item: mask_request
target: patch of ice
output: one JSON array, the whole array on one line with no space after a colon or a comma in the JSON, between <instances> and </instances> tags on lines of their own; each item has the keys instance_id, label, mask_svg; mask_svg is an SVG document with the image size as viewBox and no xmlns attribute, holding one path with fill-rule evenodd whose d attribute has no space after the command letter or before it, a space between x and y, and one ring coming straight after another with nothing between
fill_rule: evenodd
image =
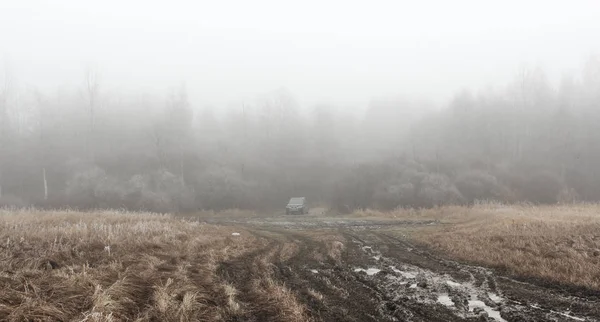
<instances>
[{"instance_id":1,"label":"patch of ice","mask_svg":"<svg viewBox=\"0 0 600 322\"><path fill-rule=\"evenodd\" d=\"M585 321L585 319L583 318L581 318L567 314L567 313L551 311L554 313L556 313L565 317L578 321Z\"/></svg>"},{"instance_id":2,"label":"patch of ice","mask_svg":"<svg viewBox=\"0 0 600 322\"><path fill-rule=\"evenodd\" d=\"M400 272L400 274L404 277L408 279L415 279L416 277L416 272Z\"/></svg>"},{"instance_id":3,"label":"patch of ice","mask_svg":"<svg viewBox=\"0 0 600 322\"><path fill-rule=\"evenodd\" d=\"M414 279L418 273L419 272L409 271L403 271L398 269L394 266L390 266L390 267L392 270L394 272L401 275L405 278L410 279Z\"/></svg>"},{"instance_id":4,"label":"patch of ice","mask_svg":"<svg viewBox=\"0 0 600 322\"><path fill-rule=\"evenodd\" d=\"M240 236L240 233L235 232L231 234L233 235L231 236Z\"/></svg>"},{"instance_id":5,"label":"patch of ice","mask_svg":"<svg viewBox=\"0 0 600 322\"><path fill-rule=\"evenodd\" d=\"M492 292L488 293L489 298L494 302L497 303L501 303L503 300L503 298L494 293L490 293Z\"/></svg>"},{"instance_id":6,"label":"patch of ice","mask_svg":"<svg viewBox=\"0 0 600 322\"><path fill-rule=\"evenodd\" d=\"M585 319L584 318L576 317L564 312L560 312L552 310L550 310L551 313L556 314L569 318L573 320L580 321L585 321ZM540 306L535 304L531 304L530 307L543 310Z\"/></svg>"},{"instance_id":7,"label":"patch of ice","mask_svg":"<svg viewBox=\"0 0 600 322\"><path fill-rule=\"evenodd\" d=\"M382 270L375 268L368 268L366 271L367 275L372 275L376 274Z\"/></svg>"},{"instance_id":8,"label":"patch of ice","mask_svg":"<svg viewBox=\"0 0 600 322\"><path fill-rule=\"evenodd\" d=\"M483 301L477 300L470 300L468 301L469 311L473 312L474 308L481 308L487 313L489 317L493 318L498 321L508 322L500 316L500 312L486 305Z\"/></svg>"},{"instance_id":9,"label":"patch of ice","mask_svg":"<svg viewBox=\"0 0 600 322\"><path fill-rule=\"evenodd\" d=\"M447 282L446 280L446 284L452 287L457 287L461 286L461 284L453 281L448 280Z\"/></svg>"},{"instance_id":10,"label":"patch of ice","mask_svg":"<svg viewBox=\"0 0 600 322\"><path fill-rule=\"evenodd\" d=\"M311 269L310 271L315 274L316 274L319 272L315 269Z\"/></svg>"},{"instance_id":11,"label":"patch of ice","mask_svg":"<svg viewBox=\"0 0 600 322\"><path fill-rule=\"evenodd\" d=\"M360 268L356 268L355 267L354 272L358 272L362 271L366 272L367 275L371 276L375 274L376 274L382 270L375 268L369 268L365 270L365 269Z\"/></svg>"},{"instance_id":12,"label":"patch of ice","mask_svg":"<svg viewBox=\"0 0 600 322\"><path fill-rule=\"evenodd\" d=\"M446 294L439 294L438 297L437 302L446 306L454 306L454 304L450 297Z\"/></svg>"},{"instance_id":13,"label":"patch of ice","mask_svg":"<svg viewBox=\"0 0 600 322\"><path fill-rule=\"evenodd\" d=\"M378 273L382 270L375 268L370 268L366 270L367 275L373 275Z\"/></svg>"}]
</instances>

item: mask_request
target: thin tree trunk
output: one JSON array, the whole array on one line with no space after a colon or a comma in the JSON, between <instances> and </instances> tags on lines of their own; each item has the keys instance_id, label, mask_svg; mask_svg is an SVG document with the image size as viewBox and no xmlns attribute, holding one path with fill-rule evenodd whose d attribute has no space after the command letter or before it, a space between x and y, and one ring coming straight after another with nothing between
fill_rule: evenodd
<instances>
[{"instance_id":1,"label":"thin tree trunk","mask_svg":"<svg viewBox=\"0 0 600 322\"><path fill-rule=\"evenodd\" d=\"M180 146L180 171L182 187L185 188L186 184L184 176L184 155L183 146Z\"/></svg>"},{"instance_id":2,"label":"thin tree trunk","mask_svg":"<svg viewBox=\"0 0 600 322\"><path fill-rule=\"evenodd\" d=\"M43 169L43 175L44 193L44 200L48 200L48 187L46 175L46 170L44 166Z\"/></svg>"}]
</instances>

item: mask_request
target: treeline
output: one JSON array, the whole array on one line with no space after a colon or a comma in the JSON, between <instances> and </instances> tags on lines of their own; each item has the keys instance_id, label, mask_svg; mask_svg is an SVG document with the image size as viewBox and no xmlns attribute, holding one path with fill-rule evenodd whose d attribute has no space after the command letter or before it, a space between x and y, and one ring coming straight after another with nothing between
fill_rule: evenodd
<instances>
[{"instance_id":1,"label":"treeline","mask_svg":"<svg viewBox=\"0 0 600 322\"><path fill-rule=\"evenodd\" d=\"M556 86L551 85L541 70L524 70L505 88L474 93L460 92L443 110L432 112L428 102L397 98L371 102L363 116L357 116L341 107L328 106L300 107L289 92L279 90L225 110L191 106L184 88L175 90L165 97L142 94L125 94L107 91L93 70L88 72L80 88L49 93L19 87L11 76L5 73L0 85L0 205L91 208L120 208L185 212L198 210L235 208L264 210L281 208L290 196L307 196L312 202L346 211L362 208L429 207L448 203L461 204L484 200L544 203L600 200L600 60L591 58L578 76L566 77Z\"/></svg>"}]
</instances>

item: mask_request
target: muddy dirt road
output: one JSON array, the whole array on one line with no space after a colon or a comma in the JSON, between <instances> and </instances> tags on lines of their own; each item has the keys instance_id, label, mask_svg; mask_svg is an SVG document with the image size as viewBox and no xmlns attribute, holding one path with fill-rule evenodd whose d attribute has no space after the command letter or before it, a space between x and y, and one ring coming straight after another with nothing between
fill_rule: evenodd
<instances>
[{"instance_id":1,"label":"muddy dirt road","mask_svg":"<svg viewBox=\"0 0 600 322\"><path fill-rule=\"evenodd\" d=\"M563 290L537 282L519 281L489 269L444 259L440 254L435 255L420 247L414 245L405 237L406 229L421 225L435 225L433 221L413 222L386 220L329 219L318 217L279 217L244 219L206 219L207 222L238 226L241 234L251 235L260 241L256 251L220 264L218 276L238 290L237 302L244 308L245 315L230 318L239 321L280 321L282 314L271 305L265 305L264 300L258 301L253 291L258 283L274 280L288 288L305 308L308 320L323 321L600 321L600 296L591 291L586 293Z\"/></svg>"}]
</instances>

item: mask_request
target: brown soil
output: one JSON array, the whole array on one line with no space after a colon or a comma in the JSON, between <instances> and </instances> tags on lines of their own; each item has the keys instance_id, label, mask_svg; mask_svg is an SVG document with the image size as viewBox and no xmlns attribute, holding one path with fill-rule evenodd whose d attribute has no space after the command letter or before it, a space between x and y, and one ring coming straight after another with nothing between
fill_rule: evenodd
<instances>
[{"instance_id":1,"label":"brown soil","mask_svg":"<svg viewBox=\"0 0 600 322\"><path fill-rule=\"evenodd\" d=\"M219 276L242 291L241 303L256 310L239 320L284 321L278 314L259 304L260 300L251 292L252 280L266 273L259 263L268 257L271 278L288 288L306 308L306 319L317 321L583 321L600 321L600 292L582 288L565 288L554 283L542 280L525 281L521 278L504 275L491 269L452 261L411 243L403 234L407 226L434 225L435 221L408 222L404 221L361 221L350 219L279 218L259 221L251 220L245 224L247 231L256 237L266 241L260 251L220 264ZM285 256L281 254L288 244L294 244L296 251ZM331 251L336 245L343 250L337 253Z\"/></svg>"}]
</instances>

